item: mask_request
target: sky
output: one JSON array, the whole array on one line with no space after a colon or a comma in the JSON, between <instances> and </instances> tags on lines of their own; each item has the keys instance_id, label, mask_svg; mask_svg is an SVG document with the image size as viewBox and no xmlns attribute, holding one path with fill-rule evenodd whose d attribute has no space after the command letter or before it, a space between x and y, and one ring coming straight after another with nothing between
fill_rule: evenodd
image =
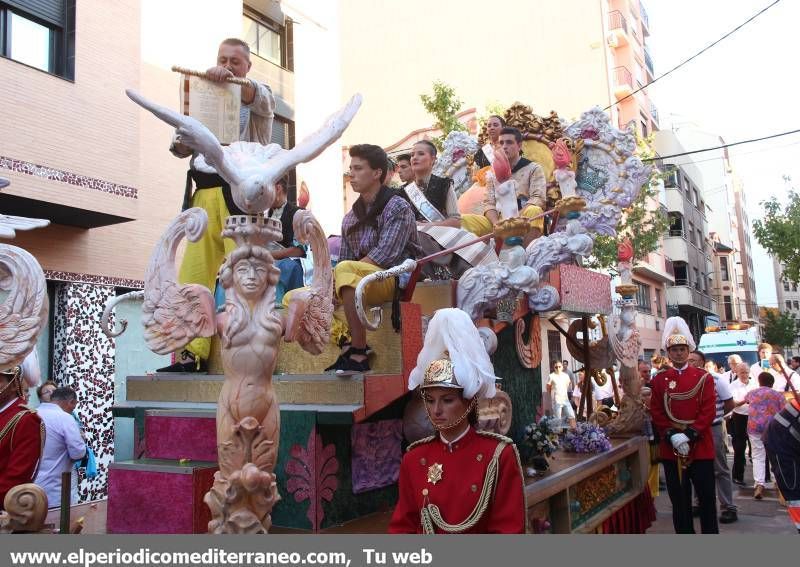
<instances>
[{"instance_id":1,"label":"sky","mask_svg":"<svg viewBox=\"0 0 800 567\"><path fill-rule=\"evenodd\" d=\"M800 1L783 0L738 31L689 63L648 88L664 124L670 121L670 115L697 122L703 130L719 133L727 143L800 129L800 77L796 60L797 46L797 23L800 19ZM647 39L657 77L693 55L770 4L772 0L645 0L644 5L649 17L651 36ZM800 133L767 141L741 145L730 149L732 165L742 179L751 220L760 217L760 202L774 195L785 201L789 186L782 176L789 175L795 188L800 186ZM751 234L758 304L775 308L777 299L771 259ZM703 154L697 154L696 159L703 159Z\"/></svg>"}]
</instances>

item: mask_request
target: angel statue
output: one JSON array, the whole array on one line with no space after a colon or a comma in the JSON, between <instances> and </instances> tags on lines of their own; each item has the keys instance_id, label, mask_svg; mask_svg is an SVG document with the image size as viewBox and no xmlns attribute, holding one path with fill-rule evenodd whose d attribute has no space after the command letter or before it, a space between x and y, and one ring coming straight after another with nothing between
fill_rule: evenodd
<instances>
[{"instance_id":1,"label":"angel statue","mask_svg":"<svg viewBox=\"0 0 800 567\"><path fill-rule=\"evenodd\" d=\"M198 207L185 210L171 223L151 257L145 277L143 316L146 343L154 352L165 354L179 350L196 337L211 337L216 331L222 340L221 351L225 380L217 406L217 438L219 469L205 500L212 512L210 533L265 533L270 529L272 508L279 499L274 472L276 466L280 426L280 413L272 382L280 340L296 341L307 351L318 355L328 341L333 310L331 262L324 231L310 212L298 211L293 222L296 239L310 244L314 259L313 280L309 289L294 294L284 317L277 314L274 308L279 271L269 250L269 243L282 240L281 222L262 213L273 205L276 181L298 163L309 161L338 139L354 116L362 99L356 94L342 110L330 117L323 127L289 151L275 145L239 142L223 148L210 131L197 121L152 103L129 90L128 95L136 102L176 128L182 142L198 152L194 167L218 174L230 184L234 201L247 214L228 216L221 236L235 240L237 246L225 259L218 275L225 292L225 311L216 316L211 292L201 284L176 284L175 254L182 237L194 243L204 234L208 220L207 213ZM107 303L104 322L117 300ZM106 328L107 335L120 333Z\"/></svg>"}]
</instances>

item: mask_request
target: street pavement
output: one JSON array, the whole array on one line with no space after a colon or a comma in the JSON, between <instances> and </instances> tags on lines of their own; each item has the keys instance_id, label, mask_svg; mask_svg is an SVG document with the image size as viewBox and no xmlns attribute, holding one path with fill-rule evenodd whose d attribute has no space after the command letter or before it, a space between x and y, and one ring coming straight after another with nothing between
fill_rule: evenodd
<instances>
[{"instance_id":1,"label":"street pavement","mask_svg":"<svg viewBox=\"0 0 800 567\"><path fill-rule=\"evenodd\" d=\"M779 503L777 492L772 484L768 483L763 499L759 501L753 498L753 489L752 466L749 459L746 464L745 477L746 487L734 485L734 500L738 508L738 521L730 524L719 524L720 534L776 534L797 535L797 531L789 518L786 509ZM666 490L661 490L655 501L657 512L657 520L646 533L650 534L669 534L674 533L672 522L672 507ZM695 530L699 535L700 531L699 518L695 518ZM732 455L728 454L728 459L731 466ZM661 468L661 477L663 482L663 468Z\"/></svg>"}]
</instances>

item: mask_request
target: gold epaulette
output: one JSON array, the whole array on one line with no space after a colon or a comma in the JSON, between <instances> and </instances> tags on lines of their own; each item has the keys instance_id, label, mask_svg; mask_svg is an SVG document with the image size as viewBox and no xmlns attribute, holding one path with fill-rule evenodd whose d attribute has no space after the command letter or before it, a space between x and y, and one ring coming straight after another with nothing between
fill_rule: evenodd
<instances>
[{"instance_id":1,"label":"gold epaulette","mask_svg":"<svg viewBox=\"0 0 800 567\"><path fill-rule=\"evenodd\" d=\"M491 438L496 440L500 442L504 442L508 444L513 444L513 440L506 436L490 431L476 430L477 434L482 436Z\"/></svg>"},{"instance_id":2,"label":"gold epaulette","mask_svg":"<svg viewBox=\"0 0 800 567\"><path fill-rule=\"evenodd\" d=\"M406 452L410 451L414 448L418 446L423 444L428 443L436 439L436 435L431 435L433 436L426 437L418 440L412 443L407 447Z\"/></svg>"}]
</instances>

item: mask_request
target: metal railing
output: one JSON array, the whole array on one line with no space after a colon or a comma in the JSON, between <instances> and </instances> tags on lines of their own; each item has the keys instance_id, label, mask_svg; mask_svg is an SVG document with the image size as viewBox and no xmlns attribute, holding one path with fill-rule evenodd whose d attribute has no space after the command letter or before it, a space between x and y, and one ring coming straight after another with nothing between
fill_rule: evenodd
<instances>
[{"instance_id":1,"label":"metal railing","mask_svg":"<svg viewBox=\"0 0 800 567\"><path fill-rule=\"evenodd\" d=\"M622 29L627 33L628 31L627 21L620 11L616 10L609 13L609 30Z\"/></svg>"},{"instance_id":2,"label":"metal railing","mask_svg":"<svg viewBox=\"0 0 800 567\"><path fill-rule=\"evenodd\" d=\"M651 75L655 76L653 63L652 58L649 52L649 50L646 45L644 48L644 54L645 64Z\"/></svg>"}]
</instances>

